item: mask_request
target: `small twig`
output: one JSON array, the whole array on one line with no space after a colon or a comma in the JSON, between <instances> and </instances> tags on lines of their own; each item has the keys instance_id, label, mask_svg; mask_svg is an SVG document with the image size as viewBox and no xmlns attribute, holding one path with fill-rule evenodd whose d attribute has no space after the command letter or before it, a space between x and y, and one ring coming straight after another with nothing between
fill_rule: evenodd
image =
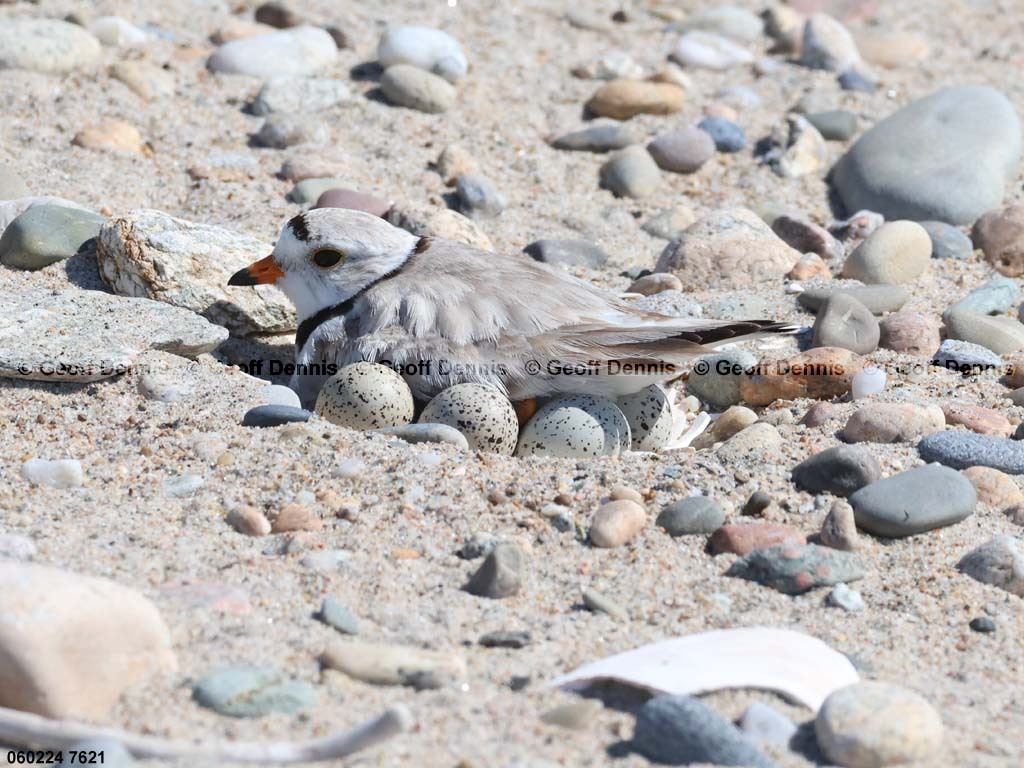
<instances>
[{"instance_id":1,"label":"small twig","mask_svg":"<svg viewBox=\"0 0 1024 768\"><path fill-rule=\"evenodd\" d=\"M38 715L0 707L0 743L27 747L66 748L84 740L107 739L118 741L132 754L141 758L195 758L263 764L312 762L341 758L376 744L411 727L412 716L404 705L398 705L349 731L319 739L294 742L192 742L135 734L113 728L73 721L49 719Z\"/></svg>"}]
</instances>

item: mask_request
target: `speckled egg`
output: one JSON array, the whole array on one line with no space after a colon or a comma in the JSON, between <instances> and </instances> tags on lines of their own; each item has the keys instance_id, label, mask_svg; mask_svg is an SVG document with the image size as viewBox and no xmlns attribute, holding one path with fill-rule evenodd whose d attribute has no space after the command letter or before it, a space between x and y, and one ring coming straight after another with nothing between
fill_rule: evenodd
<instances>
[{"instance_id":1,"label":"speckled egg","mask_svg":"<svg viewBox=\"0 0 1024 768\"><path fill-rule=\"evenodd\" d=\"M515 449L519 428L517 416L509 400L494 387L475 383L463 383L451 387L441 392L430 401L419 417L419 422L443 424L455 428L466 437L470 450L501 453L511 455Z\"/></svg>"},{"instance_id":2,"label":"speckled egg","mask_svg":"<svg viewBox=\"0 0 1024 768\"><path fill-rule=\"evenodd\" d=\"M516 455L521 456L539 455L572 458L583 458L599 456L617 456L631 447L630 426L616 403L606 398L580 395L557 398L543 406L526 425L520 437Z\"/></svg>"},{"instance_id":3,"label":"speckled egg","mask_svg":"<svg viewBox=\"0 0 1024 768\"><path fill-rule=\"evenodd\" d=\"M666 392L656 385L651 385L636 393L618 398L617 403L630 427L633 451L659 451L666 443L672 434L673 417L671 403Z\"/></svg>"},{"instance_id":4,"label":"speckled egg","mask_svg":"<svg viewBox=\"0 0 1024 768\"><path fill-rule=\"evenodd\" d=\"M414 409L413 398L410 388L400 375L390 368L375 363L359 362L342 368L324 384L317 398L315 412L332 423L353 429L364 430L409 424L413 420Z\"/></svg>"}]
</instances>

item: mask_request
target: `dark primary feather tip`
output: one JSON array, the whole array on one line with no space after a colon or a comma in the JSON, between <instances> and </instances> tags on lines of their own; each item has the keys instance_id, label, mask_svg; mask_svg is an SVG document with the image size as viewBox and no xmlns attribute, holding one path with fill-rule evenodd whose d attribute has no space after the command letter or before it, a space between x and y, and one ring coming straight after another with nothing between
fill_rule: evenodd
<instances>
[{"instance_id":1,"label":"dark primary feather tip","mask_svg":"<svg viewBox=\"0 0 1024 768\"><path fill-rule=\"evenodd\" d=\"M431 246L431 241L429 237L425 236L419 238L414 248L413 253L420 254L427 250Z\"/></svg>"},{"instance_id":2,"label":"dark primary feather tip","mask_svg":"<svg viewBox=\"0 0 1024 768\"><path fill-rule=\"evenodd\" d=\"M298 214L289 221L288 225L296 239L302 242L308 242L310 239L310 234L305 216L305 214Z\"/></svg>"}]
</instances>

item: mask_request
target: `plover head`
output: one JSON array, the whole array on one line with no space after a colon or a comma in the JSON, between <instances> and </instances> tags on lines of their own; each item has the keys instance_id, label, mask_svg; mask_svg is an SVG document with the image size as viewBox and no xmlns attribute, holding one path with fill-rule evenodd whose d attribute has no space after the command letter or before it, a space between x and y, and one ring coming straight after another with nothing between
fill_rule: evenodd
<instances>
[{"instance_id":1,"label":"plover head","mask_svg":"<svg viewBox=\"0 0 1024 768\"><path fill-rule=\"evenodd\" d=\"M230 279L227 285L238 286L276 284L295 305L300 320L350 299L379 279L401 267L416 248L419 238L375 216L359 211L337 208L322 208L308 211L294 217L285 224L272 254L237 272Z\"/></svg>"}]
</instances>

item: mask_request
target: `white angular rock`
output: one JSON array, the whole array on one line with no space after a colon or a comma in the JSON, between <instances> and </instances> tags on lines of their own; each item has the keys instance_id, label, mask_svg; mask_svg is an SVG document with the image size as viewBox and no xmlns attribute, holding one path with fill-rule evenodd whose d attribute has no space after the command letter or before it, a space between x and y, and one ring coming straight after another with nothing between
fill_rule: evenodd
<instances>
[{"instance_id":1,"label":"white angular rock","mask_svg":"<svg viewBox=\"0 0 1024 768\"><path fill-rule=\"evenodd\" d=\"M265 78L280 76L305 76L314 74L333 63L337 55L337 48L332 37L323 29L307 26L302 26L276 32L233 40L222 45L212 54L207 62L208 69L215 72L247 75Z\"/></svg>"},{"instance_id":2,"label":"white angular rock","mask_svg":"<svg viewBox=\"0 0 1024 768\"><path fill-rule=\"evenodd\" d=\"M408 64L440 76L453 83L468 72L468 62L457 40L443 31L431 28L415 26L400 26L389 29L382 37L378 46L378 62L385 69L396 64Z\"/></svg>"},{"instance_id":3,"label":"white angular rock","mask_svg":"<svg viewBox=\"0 0 1024 768\"><path fill-rule=\"evenodd\" d=\"M176 662L169 633L155 606L140 593L112 581L75 574L44 566L0 559L0 706L31 712L52 718L103 719L124 691L158 672L175 670Z\"/></svg>"},{"instance_id":4,"label":"white angular rock","mask_svg":"<svg viewBox=\"0 0 1024 768\"><path fill-rule=\"evenodd\" d=\"M83 485L84 477L82 466L78 460L70 459L48 460L36 458L25 461L21 468L22 477L33 485L64 489Z\"/></svg>"},{"instance_id":5,"label":"white angular rock","mask_svg":"<svg viewBox=\"0 0 1024 768\"><path fill-rule=\"evenodd\" d=\"M173 217L161 211L144 209L111 219L100 232L97 256L101 277L116 293L124 296L147 297L191 310L242 335L265 332L286 332L295 328L294 308L281 292L273 286L227 287L231 274L271 251L271 246L254 238L214 226L195 223Z\"/></svg>"}]
</instances>

